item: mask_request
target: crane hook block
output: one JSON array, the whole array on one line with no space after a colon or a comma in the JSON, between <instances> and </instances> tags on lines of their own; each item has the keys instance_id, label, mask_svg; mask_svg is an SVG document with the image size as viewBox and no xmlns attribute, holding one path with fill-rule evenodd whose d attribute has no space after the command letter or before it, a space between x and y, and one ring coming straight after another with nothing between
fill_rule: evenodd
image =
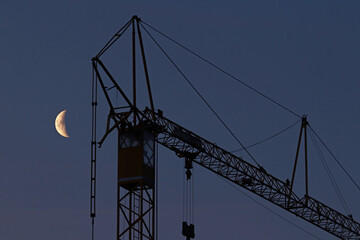
<instances>
[{"instance_id":1,"label":"crane hook block","mask_svg":"<svg viewBox=\"0 0 360 240\"><path fill-rule=\"evenodd\" d=\"M182 222L182 235L186 237L186 240L194 239L195 235L194 230L194 226L193 224L189 224L188 226L187 222Z\"/></svg>"},{"instance_id":2,"label":"crane hook block","mask_svg":"<svg viewBox=\"0 0 360 240\"><path fill-rule=\"evenodd\" d=\"M192 160L188 158L185 158L185 169L187 169L185 173L186 173L186 180L190 180L192 175L191 169L193 168L192 164Z\"/></svg>"},{"instance_id":3,"label":"crane hook block","mask_svg":"<svg viewBox=\"0 0 360 240\"><path fill-rule=\"evenodd\" d=\"M186 170L185 175L186 173L186 180L190 180L192 175L191 171L189 170L190 169Z\"/></svg>"}]
</instances>

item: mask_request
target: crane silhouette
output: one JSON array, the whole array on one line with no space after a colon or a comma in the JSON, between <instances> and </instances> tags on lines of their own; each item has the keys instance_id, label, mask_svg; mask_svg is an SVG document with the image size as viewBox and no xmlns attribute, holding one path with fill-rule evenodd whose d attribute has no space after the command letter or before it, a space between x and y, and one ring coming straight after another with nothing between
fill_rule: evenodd
<instances>
[{"instance_id":1,"label":"crane silhouette","mask_svg":"<svg viewBox=\"0 0 360 240\"><path fill-rule=\"evenodd\" d=\"M116 130L118 134L119 163L118 178L117 239L155 239L156 194L155 174L155 141L172 151L180 158L184 158L187 165L187 179L191 178L191 168L194 163L272 203L341 239L360 239L360 224L353 219L351 215L347 216L335 210L309 195L307 180L307 131L308 123L305 115L301 117L302 121L292 179L283 181L272 175L257 163L254 165L235 155L165 117L161 110L155 110L152 98L150 83L140 26L143 21L135 15L117 32L97 55L92 59L93 73L91 162L91 214L93 229L96 212L96 151L104 142L112 131ZM129 27L132 27L133 78L133 100L130 100L100 58L124 33ZM146 81L150 106L142 110L138 109L136 99L136 60L135 33L137 33ZM105 133L101 139L97 142L96 127L96 115L98 82L109 106L108 120ZM306 194L302 197L298 196L293 190L294 179L302 136L304 136L305 152ZM117 107L112 100L105 83L105 79L112 85L111 89L115 89L122 97L127 106ZM194 237L194 230L186 222L183 227L183 234L189 239ZM125 223L125 227L120 226L121 218ZM279 103L274 102L282 107Z\"/></svg>"}]
</instances>

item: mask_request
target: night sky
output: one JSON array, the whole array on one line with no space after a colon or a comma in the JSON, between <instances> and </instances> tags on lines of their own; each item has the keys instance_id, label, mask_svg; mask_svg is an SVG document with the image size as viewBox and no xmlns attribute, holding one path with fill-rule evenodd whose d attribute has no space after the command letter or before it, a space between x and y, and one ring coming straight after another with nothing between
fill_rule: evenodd
<instances>
[{"instance_id":1,"label":"night sky","mask_svg":"<svg viewBox=\"0 0 360 240\"><path fill-rule=\"evenodd\" d=\"M91 60L110 38L119 29L134 15L165 33L232 74L300 115L307 114L310 124L331 149L356 182L360 183L359 169L360 65L360 3L356 1L186 1L68 1L20 1L3 1L0 7L0 66L1 71L0 104L1 111L0 168L0 239L8 240L29 239L90 239L91 233L90 206L91 76ZM296 240L313 239L306 231L322 239L337 239L331 235L252 194L247 193L260 203L304 230L300 230L245 196L211 172L195 165L195 239L292 239ZM275 134L298 120L295 116L270 102L176 46L153 31L150 31L187 76L244 144L249 145ZM163 110L166 117L227 150L241 148L147 35L143 34L155 108ZM181 239L183 160L167 149L159 146L159 239ZM98 154L96 239L116 239L116 133L109 136ZM291 176L300 124L281 135L249 150L259 163L270 173L284 181ZM309 139L309 192L311 196L339 211L345 213L311 141ZM124 90L131 96L131 31L102 57ZM360 221L360 192L325 150L324 155L355 220ZM104 135L106 117L109 111L104 97L99 95L98 136ZM294 191L300 196L304 196L304 155L301 151ZM55 131L54 122L58 113L67 109L66 125L70 138L64 138ZM147 105L144 75L138 62L140 108ZM245 152L237 152L247 161L253 163ZM125 105L118 97L118 105Z\"/></svg>"}]
</instances>

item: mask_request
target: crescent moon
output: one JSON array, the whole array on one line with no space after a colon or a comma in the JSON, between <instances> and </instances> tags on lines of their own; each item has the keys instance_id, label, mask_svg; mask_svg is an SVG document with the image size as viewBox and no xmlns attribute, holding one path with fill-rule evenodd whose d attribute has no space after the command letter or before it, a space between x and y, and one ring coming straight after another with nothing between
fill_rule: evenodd
<instances>
[{"instance_id":1,"label":"crescent moon","mask_svg":"<svg viewBox=\"0 0 360 240\"><path fill-rule=\"evenodd\" d=\"M62 136L68 138L69 136L66 130L65 119L66 110L64 110L58 114L55 120L55 127L58 133Z\"/></svg>"}]
</instances>

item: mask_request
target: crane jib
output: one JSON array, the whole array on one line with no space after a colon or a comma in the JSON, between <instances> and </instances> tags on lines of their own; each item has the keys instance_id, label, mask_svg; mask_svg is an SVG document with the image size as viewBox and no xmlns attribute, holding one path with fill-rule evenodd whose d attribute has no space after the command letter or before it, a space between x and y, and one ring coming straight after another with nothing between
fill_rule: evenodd
<instances>
[{"instance_id":1,"label":"crane jib","mask_svg":"<svg viewBox=\"0 0 360 240\"><path fill-rule=\"evenodd\" d=\"M146 110L143 115L147 118L143 121L151 121L154 126L157 142L175 152L179 156L193 156L193 161L199 165L232 182L237 185L242 187L275 204L284 209L328 232L342 239L360 240L360 224L352 219L352 217L346 216L309 196L305 196L301 199L292 191L287 183L271 175L264 170L253 165L199 136L175 123L159 114Z\"/></svg>"}]
</instances>

